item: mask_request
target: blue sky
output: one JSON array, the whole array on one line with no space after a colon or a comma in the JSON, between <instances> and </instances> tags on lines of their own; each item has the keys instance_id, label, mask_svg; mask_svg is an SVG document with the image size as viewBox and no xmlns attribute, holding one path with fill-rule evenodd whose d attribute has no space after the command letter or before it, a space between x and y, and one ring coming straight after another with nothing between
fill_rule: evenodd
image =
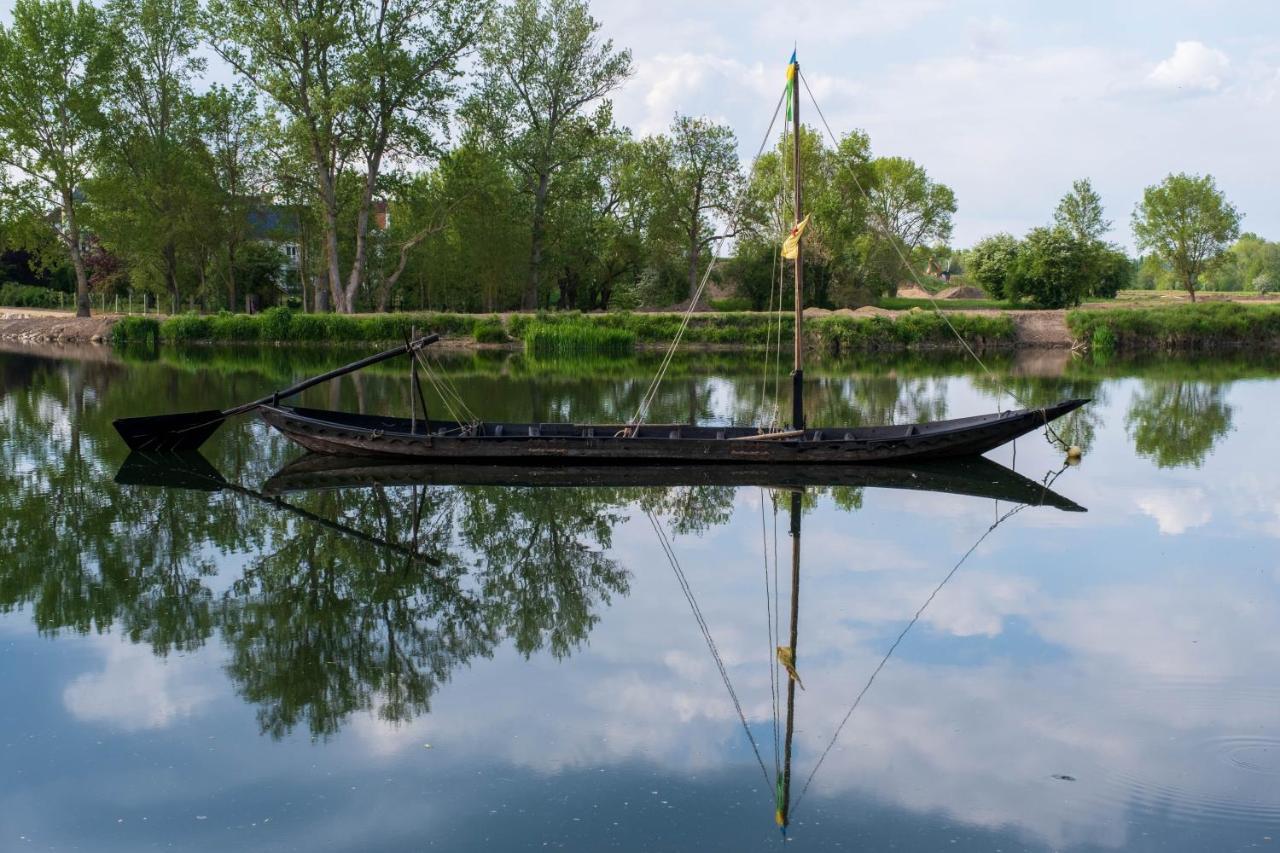
<instances>
[{"instance_id":1,"label":"blue sky","mask_svg":"<svg viewBox=\"0 0 1280 853\"><path fill-rule=\"evenodd\" d=\"M1127 2L945 2L941 0L857 0L787 6L761 0L594 0L593 12L617 44L632 49L636 73L615 96L617 119L639 133L661 132L676 112L706 115L730 123L738 135L744 159L753 153L766 127L792 44L798 45L800 62L837 134L857 127L869 131L875 153L911 156L958 193L954 243L963 246L1001 229L1018 234L1049 220L1053 207L1075 178L1088 176L1101 193L1115 227L1110 238L1131 248L1130 214L1144 187L1175 171L1209 172L1245 215L1244 228L1280 240L1280 27L1280 4L1271 0L1134 0ZM0 17L7 18L13 0L0 0Z\"/></svg>"},{"instance_id":2,"label":"blue sky","mask_svg":"<svg viewBox=\"0 0 1280 853\"><path fill-rule=\"evenodd\" d=\"M1173 171L1210 172L1246 216L1243 227L1280 239L1280 168L1280 3L1201 0L1111 3L952 2L908 0L802 4L788 17L779 3L657 0L641 5L618 0L597 0L592 7L612 37L633 49L638 74L617 97L617 118L640 132L660 130L674 111L707 114L731 122L748 157L763 133L792 43L798 44L800 63L837 134L856 127L869 131L875 153L911 156L958 192L955 242L962 246L1000 229L1021 233L1048 220L1057 201L1076 177L1091 177L1116 225L1110 238L1130 246L1129 217L1143 187Z\"/></svg>"}]
</instances>

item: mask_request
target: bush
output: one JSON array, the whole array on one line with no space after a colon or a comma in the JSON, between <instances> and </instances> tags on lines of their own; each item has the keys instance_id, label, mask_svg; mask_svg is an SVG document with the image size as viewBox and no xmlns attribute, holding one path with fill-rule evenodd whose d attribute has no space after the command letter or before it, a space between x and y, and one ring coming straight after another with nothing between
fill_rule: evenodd
<instances>
[{"instance_id":1,"label":"bush","mask_svg":"<svg viewBox=\"0 0 1280 853\"><path fill-rule=\"evenodd\" d=\"M208 340L212 338L212 318L193 314L173 315L158 324L158 333L160 338L167 342L186 342Z\"/></svg>"},{"instance_id":2,"label":"bush","mask_svg":"<svg viewBox=\"0 0 1280 853\"><path fill-rule=\"evenodd\" d=\"M6 282L0 285L0 305L27 308L46 308L55 309L61 307L65 304L74 305L74 298L49 288Z\"/></svg>"},{"instance_id":3,"label":"bush","mask_svg":"<svg viewBox=\"0 0 1280 853\"><path fill-rule=\"evenodd\" d=\"M262 312L260 321L261 337L266 340L279 341L289 340L291 336L291 325L293 314L287 307L274 307Z\"/></svg>"},{"instance_id":4,"label":"bush","mask_svg":"<svg viewBox=\"0 0 1280 853\"><path fill-rule=\"evenodd\" d=\"M708 300L709 306L716 311L723 312L738 312L751 310L753 306L751 298L745 297L727 297L725 298Z\"/></svg>"},{"instance_id":5,"label":"bush","mask_svg":"<svg viewBox=\"0 0 1280 853\"><path fill-rule=\"evenodd\" d=\"M966 260L967 276L973 280L996 300L1010 298L1008 280L1012 269L1018 259L1021 249L1019 241L1008 233L998 233L979 242L968 252Z\"/></svg>"},{"instance_id":6,"label":"bush","mask_svg":"<svg viewBox=\"0 0 1280 853\"><path fill-rule=\"evenodd\" d=\"M1007 297L1015 300L1026 299L1043 308L1060 308L1078 305L1089 291L1091 283L1088 273L1092 252L1088 244L1075 238L1064 228L1036 228L1029 233L1009 270L1006 280Z\"/></svg>"},{"instance_id":7,"label":"bush","mask_svg":"<svg viewBox=\"0 0 1280 853\"><path fill-rule=\"evenodd\" d=\"M160 337L160 323L153 318L134 316L126 316L116 321L112 326L110 335L112 344L118 346L140 344L153 347L158 344Z\"/></svg>"},{"instance_id":8,"label":"bush","mask_svg":"<svg viewBox=\"0 0 1280 853\"><path fill-rule=\"evenodd\" d=\"M473 337L479 343L504 343L509 340L506 330L499 318L493 317L476 323L473 329Z\"/></svg>"}]
</instances>

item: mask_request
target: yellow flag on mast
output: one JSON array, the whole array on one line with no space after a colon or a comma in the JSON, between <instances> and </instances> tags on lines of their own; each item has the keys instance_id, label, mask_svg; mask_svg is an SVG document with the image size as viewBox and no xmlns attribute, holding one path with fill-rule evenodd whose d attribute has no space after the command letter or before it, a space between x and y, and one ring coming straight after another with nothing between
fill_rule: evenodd
<instances>
[{"instance_id":1,"label":"yellow flag on mast","mask_svg":"<svg viewBox=\"0 0 1280 853\"><path fill-rule=\"evenodd\" d=\"M798 254L798 250L800 238L809 223L810 216L807 214L790 232L784 241L781 252L782 257L786 259L796 259Z\"/></svg>"}]
</instances>

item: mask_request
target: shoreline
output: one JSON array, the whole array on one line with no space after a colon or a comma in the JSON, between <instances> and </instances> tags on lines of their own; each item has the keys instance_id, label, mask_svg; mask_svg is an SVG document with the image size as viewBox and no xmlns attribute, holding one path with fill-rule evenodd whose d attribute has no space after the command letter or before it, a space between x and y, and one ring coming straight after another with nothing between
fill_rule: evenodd
<instances>
[{"instance_id":1,"label":"shoreline","mask_svg":"<svg viewBox=\"0 0 1280 853\"><path fill-rule=\"evenodd\" d=\"M1092 306L1067 310L971 308L944 311L945 324L935 312L918 308L893 310L871 307L835 310L805 309L805 350L832 353L964 350L964 346L993 351L1053 350L1194 351L1280 348L1280 305L1270 302L1205 302L1164 307ZM382 344L399 342L410 327L442 330L439 349L459 351L522 351L530 325L573 323L622 330L632 335L631 350L640 353L664 352L682 315L674 312L575 314L479 314L289 315L283 329L268 325L269 315L151 315L101 314L82 319L62 310L0 308L0 341L24 344L114 346L123 342L112 331L124 319L128 329L139 329L154 344L222 344L274 347ZM762 312L700 312L693 315L681 348L693 352L750 352L764 348L754 341L779 332L773 316ZM289 334L304 322L334 331L325 335ZM497 328L503 341L478 340L480 327ZM196 321L205 323L203 334L182 336L182 327ZM791 316L782 316L782 337L790 337ZM225 320L235 325L229 332L216 325Z\"/></svg>"}]
</instances>

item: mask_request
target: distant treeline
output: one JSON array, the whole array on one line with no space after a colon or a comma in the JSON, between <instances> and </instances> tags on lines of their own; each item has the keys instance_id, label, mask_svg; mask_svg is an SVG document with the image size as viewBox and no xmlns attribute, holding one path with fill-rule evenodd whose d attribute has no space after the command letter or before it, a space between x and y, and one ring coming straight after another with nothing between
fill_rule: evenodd
<instances>
[{"instance_id":1,"label":"distant treeline","mask_svg":"<svg viewBox=\"0 0 1280 853\"><path fill-rule=\"evenodd\" d=\"M71 0L18 0L0 38L0 246L0 279L76 291L78 308L87 313L91 294L153 296L164 311L241 309L246 301L343 312L401 310L622 309L678 303L694 294L717 253L732 253L716 272L716 288L760 309L792 300L777 245L795 222L789 187L796 141L782 138L754 164L742 164L732 128L703 118L676 115L667 132L639 138L614 119L610 97L634 74L631 53L608 38L584 0L387 0L324 4L264 4L245 0L111 0L101 5ZM857 129L835 140L805 127L799 137L805 207L813 216L805 238L805 303L828 308L864 304L931 269L940 278L965 266L996 297L1056 306L1115 291L1131 279L1117 251L1100 240L1109 227L1088 181L1078 183L1050 227L1015 242L993 237L962 257L948 249L956 196L910 159L873 155L870 138ZM1153 261L1142 265L1139 277L1192 288L1227 268L1215 264L1240 219L1206 178L1173 176L1148 192L1134 218L1135 237ZM1248 262L1234 281L1245 287L1274 286L1275 275ZM235 73L233 85L212 84L204 57L211 52ZM1187 234L1170 235L1172 221L1191 222Z\"/></svg>"},{"instance_id":2,"label":"distant treeline","mask_svg":"<svg viewBox=\"0 0 1280 853\"><path fill-rule=\"evenodd\" d=\"M639 138L614 120L610 98L633 73L631 54L607 37L583 0L520 0L500 6L490 0L362 0L338 4L262 4L237 0L112 0L100 6L69 0L19 0L0 36L0 155L5 167L0 243L25 251L42 281L76 290L83 310L89 292L154 294L163 310L243 308L245 300L343 312L391 310L611 309L675 303L691 296L719 248L738 247L724 281L739 281L750 303L765 305L775 278L776 245L795 220L782 172L791 168L791 143L781 143L747 175L731 128L706 119L677 115L666 133ZM814 305L850 304L892 289L906 274L901 258L949 237L956 198L909 159L872 156L869 138L860 132L827 142L807 128L802 137L806 198L814 213L806 258ZM236 73L232 86L209 82L205 59L210 50Z\"/></svg>"}]
</instances>

